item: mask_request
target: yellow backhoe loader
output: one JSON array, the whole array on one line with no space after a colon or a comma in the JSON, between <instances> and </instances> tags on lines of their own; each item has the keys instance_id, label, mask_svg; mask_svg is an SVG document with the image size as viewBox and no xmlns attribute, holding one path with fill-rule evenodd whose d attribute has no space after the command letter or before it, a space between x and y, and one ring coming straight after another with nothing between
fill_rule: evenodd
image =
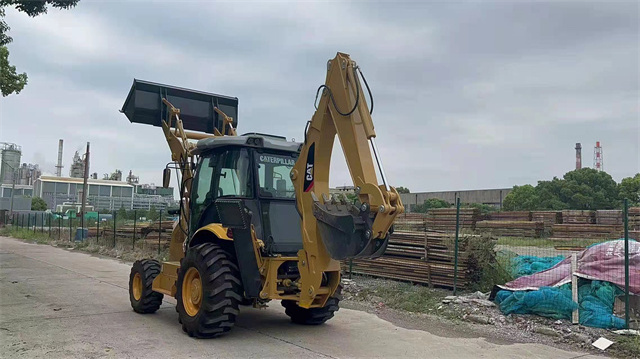
<instances>
[{"instance_id":1,"label":"yellow backhoe loader","mask_svg":"<svg viewBox=\"0 0 640 359\"><path fill-rule=\"evenodd\" d=\"M172 160L163 171L163 186L169 186L171 169L175 169L180 183L179 219L172 233L168 261L160 263L150 258L133 263L129 285L130 302L136 313L153 313L159 309L164 295L176 297L180 324L188 335L200 338L216 337L231 330L242 303L264 308L269 300L280 300L292 322L303 324L321 324L330 319L339 308L340 292L340 260L379 257L385 251L394 220L404 209L397 191L387 183L375 142L376 135L360 78L363 74L348 54L338 53L335 58L328 61L326 83L318 88L316 113L307 124L303 143L287 141L284 137L254 133L237 135L238 99L234 98L135 80L121 111L133 122L161 126L172 153ZM336 134L343 149L358 199L353 203L329 195L329 166ZM374 162L379 168L382 184L378 182Z\"/></svg>"}]
</instances>

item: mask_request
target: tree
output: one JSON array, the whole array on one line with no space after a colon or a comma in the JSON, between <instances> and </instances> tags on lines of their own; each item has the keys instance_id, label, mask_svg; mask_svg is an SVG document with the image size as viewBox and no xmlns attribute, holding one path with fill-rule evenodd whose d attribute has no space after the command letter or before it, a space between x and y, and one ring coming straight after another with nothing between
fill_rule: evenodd
<instances>
[{"instance_id":1,"label":"tree","mask_svg":"<svg viewBox=\"0 0 640 359\"><path fill-rule=\"evenodd\" d=\"M618 186L618 196L619 200L624 200L626 197L629 201L629 206L640 206L640 173L638 173L633 177L623 178L621 182Z\"/></svg>"},{"instance_id":2,"label":"tree","mask_svg":"<svg viewBox=\"0 0 640 359\"><path fill-rule=\"evenodd\" d=\"M581 210L612 209L617 207L619 202L618 197L618 187L615 181L608 173L589 168L583 168L583 169L571 171L564 175L564 182L560 194L560 199L567 204L569 208Z\"/></svg>"},{"instance_id":3,"label":"tree","mask_svg":"<svg viewBox=\"0 0 640 359\"><path fill-rule=\"evenodd\" d=\"M156 205L152 205L147 214L147 219L151 220L152 221L157 221L159 217L159 214L155 206Z\"/></svg>"},{"instance_id":4,"label":"tree","mask_svg":"<svg viewBox=\"0 0 640 359\"><path fill-rule=\"evenodd\" d=\"M481 214L487 214L498 211L497 210L497 208L491 205L479 203L472 203L468 204L463 204L462 207L469 208L475 208L479 209Z\"/></svg>"},{"instance_id":5,"label":"tree","mask_svg":"<svg viewBox=\"0 0 640 359\"><path fill-rule=\"evenodd\" d=\"M6 46L14 40L8 34L10 28L4 20L5 14L5 7L10 6L15 7L18 11L23 12L32 17L47 13L48 7L50 5L55 8L62 9L69 9L75 6L80 0L0 0L0 89L4 98L13 93L19 94L27 83L27 77L26 73L17 74L15 66L10 65L8 58L9 52Z\"/></svg>"},{"instance_id":6,"label":"tree","mask_svg":"<svg viewBox=\"0 0 640 359\"><path fill-rule=\"evenodd\" d=\"M31 204L31 210L38 211L44 211L48 209L48 206L46 202L40 197L32 197Z\"/></svg>"},{"instance_id":7,"label":"tree","mask_svg":"<svg viewBox=\"0 0 640 359\"><path fill-rule=\"evenodd\" d=\"M9 52L6 46L0 46L0 90L3 97L5 97L13 93L19 94L27 83L28 78L26 73L18 74L16 71L16 67L10 65L8 60Z\"/></svg>"},{"instance_id":8,"label":"tree","mask_svg":"<svg viewBox=\"0 0 640 359\"><path fill-rule=\"evenodd\" d=\"M564 181L555 177L550 181L539 181L536 187L536 193L538 197L538 206L534 209L545 210L557 210L570 209L567 203L561 199L561 193L564 185Z\"/></svg>"},{"instance_id":9,"label":"tree","mask_svg":"<svg viewBox=\"0 0 640 359\"><path fill-rule=\"evenodd\" d=\"M407 188L400 186L398 187L396 187L396 191L401 194L404 193L410 193L410 190Z\"/></svg>"},{"instance_id":10,"label":"tree","mask_svg":"<svg viewBox=\"0 0 640 359\"><path fill-rule=\"evenodd\" d=\"M127 219L127 211L123 206L117 211L116 216L116 218L121 221Z\"/></svg>"},{"instance_id":11,"label":"tree","mask_svg":"<svg viewBox=\"0 0 640 359\"><path fill-rule=\"evenodd\" d=\"M452 206L449 202L439 199L435 198L432 198L425 200L423 204L417 205L413 208L413 212L422 213L427 213L427 211L431 209L442 208L449 208Z\"/></svg>"},{"instance_id":12,"label":"tree","mask_svg":"<svg viewBox=\"0 0 640 359\"><path fill-rule=\"evenodd\" d=\"M538 209L539 205L539 198L536 192L536 188L531 185L525 185L521 186L514 186L512 191L504 198L503 202L503 206L504 210L508 211L512 211L533 210Z\"/></svg>"}]
</instances>

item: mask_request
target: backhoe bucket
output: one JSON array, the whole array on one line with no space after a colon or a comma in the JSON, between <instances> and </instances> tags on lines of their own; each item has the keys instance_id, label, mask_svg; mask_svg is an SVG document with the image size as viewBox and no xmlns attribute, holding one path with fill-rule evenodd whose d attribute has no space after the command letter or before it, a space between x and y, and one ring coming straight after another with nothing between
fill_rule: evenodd
<instances>
[{"instance_id":1,"label":"backhoe bucket","mask_svg":"<svg viewBox=\"0 0 640 359\"><path fill-rule=\"evenodd\" d=\"M388 234L386 238L371 238L372 219L368 210L364 211L360 211L357 207L351 204L338 204L332 203L322 204L314 201L313 212L316 217L322 240L331 257L336 260L354 259L361 258L376 258L382 255L386 248L388 241Z\"/></svg>"}]
</instances>

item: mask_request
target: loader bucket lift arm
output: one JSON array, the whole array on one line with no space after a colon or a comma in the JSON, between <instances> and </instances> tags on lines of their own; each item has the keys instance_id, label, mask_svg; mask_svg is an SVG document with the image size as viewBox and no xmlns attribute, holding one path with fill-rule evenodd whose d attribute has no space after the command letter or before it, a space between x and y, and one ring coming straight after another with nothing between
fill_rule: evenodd
<instances>
[{"instance_id":1,"label":"loader bucket lift arm","mask_svg":"<svg viewBox=\"0 0 640 359\"><path fill-rule=\"evenodd\" d=\"M306 293L312 293L321 286L323 272L335 267L335 260L354 258L374 258L380 256L386 247L389 232L396 216L405 210L395 188L388 186L375 144L375 133L373 123L357 73L357 65L347 54L338 53L334 59L328 61L326 81L319 89L322 93L317 109L308 125L300 155L291 173L296 193L297 205L302 218L302 230L304 249L298 253L302 282L300 306L307 306ZM329 169L334 140L337 134L361 204L359 208L347 203L337 203L329 199ZM384 183L379 185L371 152L372 148Z\"/></svg>"},{"instance_id":2,"label":"loader bucket lift arm","mask_svg":"<svg viewBox=\"0 0 640 359\"><path fill-rule=\"evenodd\" d=\"M180 216L178 224L173 231L170 247L169 260L176 261L184 257L184 244L188 236L188 227L190 215L190 206L189 202L193 177L193 170L194 156L192 152L196 145L189 140L200 140L206 138L225 135L236 136L238 105L237 98L203 92L139 80L135 79L125 102L120 112L124 113L131 122L151 125L161 127L171 151L172 160L181 173L180 194Z\"/></svg>"}]
</instances>

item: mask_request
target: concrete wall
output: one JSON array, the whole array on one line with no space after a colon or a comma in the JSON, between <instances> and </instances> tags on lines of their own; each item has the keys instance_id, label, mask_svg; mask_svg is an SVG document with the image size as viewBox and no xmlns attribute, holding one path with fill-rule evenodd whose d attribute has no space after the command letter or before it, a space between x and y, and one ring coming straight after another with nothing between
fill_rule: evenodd
<instances>
[{"instance_id":1,"label":"concrete wall","mask_svg":"<svg viewBox=\"0 0 640 359\"><path fill-rule=\"evenodd\" d=\"M470 190L454 191L430 192L426 192L401 194L401 198L405 206L410 212L414 205L424 203L425 200L435 198L443 200L453 204L455 203L458 197L462 203L478 203L492 205L501 208L504 197L513 189L509 188L504 188L502 189Z\"/></svg>"}]
</instances>

